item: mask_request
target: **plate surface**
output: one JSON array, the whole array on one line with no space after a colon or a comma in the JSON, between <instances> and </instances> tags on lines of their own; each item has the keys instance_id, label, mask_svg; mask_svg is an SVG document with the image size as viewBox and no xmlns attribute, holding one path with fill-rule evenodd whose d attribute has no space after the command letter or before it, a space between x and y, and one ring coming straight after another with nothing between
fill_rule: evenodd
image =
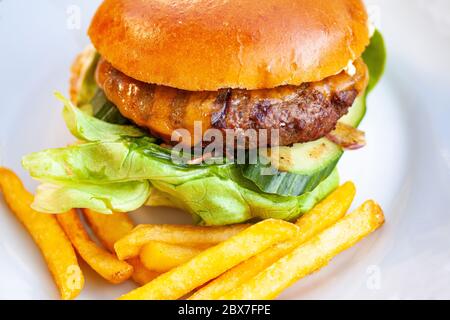
<instances>
[{"instance_id":1,"label":"plate surface","mask_svg":"<svg viewBox=\"0 0 450 320\"><path fill-rule=\"evenodd\" d=\"M367 132L368 146L362 150L346 153L339 166L342 180L354 180L358 191L356 205L371 197L380 202L386 212L387 222L382 229L353 248L340 255L321 271L300 281L282 294L282 299L341 299L348 298L365 299L450 298L450 213L448 207L450 193L450 58L450 2L443 0L409 0L383 1L367 1L386 39L389 52L388 68L383 81L370 97L368 114L361 126ZM37 186L20 167L20 159L25 154L46 148L62 146L72 141L61 119L61 105L51 96L54 89L67 93L69 68L74 56L89 43L85 33L91 17L99 1L51 0L44 1L4 0L0 2L0 37L2 44L0 55L0 115L0 163L17 171L31 191ZM30 238L8 210L0 196L0 299L55 299L59 296L41 256ZM134 287L131 283L115 286L106 283L84 265L87 281L81 299L112 299ZM174 210L154 208L141 210L132 216L138 221L180 223L190 223L190 216Z\"/></svg>"}]
</instances>

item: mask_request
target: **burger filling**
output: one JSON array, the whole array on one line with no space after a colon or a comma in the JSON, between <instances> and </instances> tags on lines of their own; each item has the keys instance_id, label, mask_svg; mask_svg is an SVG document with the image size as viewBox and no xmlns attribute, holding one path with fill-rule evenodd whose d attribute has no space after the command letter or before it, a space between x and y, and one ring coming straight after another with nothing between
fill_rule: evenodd
<instances>
[{"instance_id":1,"label":"burger filling","mask_svg":"<svg viewBox=\"0 0 450 320\"><path fill-rule=\"evenodd\" d=\"M325 136L334 130L339 119L346 114L359 94L365 90L368 79L368 69L361 58L353 62L354 70L350 73L345 71L318 82L304 84L297 86L283 86L271 89L250 90L240 89L223 89L216 91L187 91L169 87L141 82L122 73L102 58L97 65L96 76L97 83L103 90L107 98L117 106L121 114L138 125L148 129L155 136L162 138L165 142L170 143L172 133L178 129L185 129L194 135L194 124L200 122L203 130L214 128L221 130L232 129L238 132L250 129L258 130L265 129L270 133L274 129L278 130L279 145L285 146L293 144L314 141Z\"/></svg>"}]
</instances>

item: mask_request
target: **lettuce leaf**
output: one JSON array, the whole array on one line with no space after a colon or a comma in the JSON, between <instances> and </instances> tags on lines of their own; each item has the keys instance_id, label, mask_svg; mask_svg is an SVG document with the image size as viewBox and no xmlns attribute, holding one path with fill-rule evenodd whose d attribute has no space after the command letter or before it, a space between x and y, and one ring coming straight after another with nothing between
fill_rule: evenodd
<instances>
[{"instance_id":1,"label":"lettuce leaf","mask_svg":"<svg viewBox=\"0 0 450 320\"><path fill-rule=\"evenodd\" d=\"M81 85L77 93L77 102L80 107L87 105L95 94L95 93L98 88L97 84L95 80L95 73L97 64L100 58L100 56L93 47L88 47L84 53L82 53L84 56L86 69L82 71L81 76L83 77Z\"/></svg>"},{"instance_id":2,"label":"lettuce leaf","mask_svg":"<svg viewBox=\"0 0 450 320\"><path fill-rule=\"evenodd\" d=\"M89 183L106 184L142 180L163 180L169 183L178 184L185 182L191 179L198 179L210 175L213 168L197 166L188 167L178 166L171 162L170 153L164 153L164 149L153 143L151 139L147 137L122 139L115 141L99 141L86 143L29 154L23 158L22 163L25 169L29 171L32 177L42 181L54 183Z\"/></svg>"},{"instance_id":3,"label":"lettuce leaf","mask_svg":"<svg viewBox=\"0 0 450 320\"><path fill-rule=\"evenodd\" d=\"M315 204L326 196L339 185L339 177L336 169L331 175L312 191L297 197L287 197L262 193L254 188L248 188L236 181L229 179L222 179L214 176L201 179L190 180L180 185L173 185L160 181L152 181L153 185L158 192L152 193L146 204L150 206L164 206L180 208L192 214L197 224L204 225L223 225L244 222L254 218L262 219L273 218L288 220L296 219L303 213L311 209Z\"/></svg>"},{"instance_id":4,"label":"lettuce leaf","mask_svg":"<svg viewBox=\"0 0 450 320\"><path fill-rule=\"evenodd\" d=\"M151 189L149 181L136 181L127 183L109 184L108 185L86 184L56 185L48 183L41 184L37 189L35 200L32 206L36 211L47 213L58 213L65 212L73 208L89 208L105 214L110 214L114 211L126 212L134 210L142 206L147 200L150 194Z\"/></svg>"},{"instance_id":5,"label":"lettuce leaf","mask_svg":"<svg viewBox=\"0 0 450 320\"><path fill-rule=\"evenodd\" d=\"M109 123L120 124L122 125L127 124L131 124L131 121L123 116L115 105L107 99L106 95L102 89L98 88L96 93L89 103L89 107L92 115L93 115L98 119L102 120Z\"/></svg>"},{"instance_id":6,"label":"lettuce leaf","mask_svg":"<svg viewBox=\"0 0 450 320\"><path fill-rule=\"evenodd\" d=\"M120 125L108 123L91 116L86 116L86 113L76 107L66 98L59 92L55 93L56 98L64 104L63 115L66 124L72 135L83 141L113 141L125 137L143 137L147 135L146 133L137 127L132 125ZM151 140L155 141L156 139Z\"/></svg>"},{"instance_id":7,"label":"lettuce leaf","mask_svg":"<svg viewBox=\"0 0 450 320\"><path fill-rule=\"evenodd\" d=\"M291 220L306 212L338 186L339 178L336 170L313 190L300 196L282 196L263 193L249 180L243 177L240 169L237 165L226 163L222 165L193 165L177 164L172 161L170 150L160 147L155 140L133 125L113 124L81 111L60 95L57 96L64 104L63 116L68 128L83 143L61 148L48 150L31 154L24 157L22 163L33 177L43 182L35 197L34 208L43 212L64 212L71 208L89 208L103 213L132 211L143 205L158 206L162 205L179 208L191 213L197 223L205 225L222 225L242 222L255 218L261 219L272 218ZM377 84L383 72L386 56L384 44L381 35L378 31L363 56L370 71L369 91Z\"/></svg>"},{"instance_id":8,"label":"lettuce leaf","mask_svg":"<svg viewBox=\"0 0 450 320\"><path fill-rule=\"evenodd\" d=\"M384 73L386 63L387 59L387 55L385 43L382 35L377 29L372 37L369 45L366 49L362 56L365 62L368 67L370 77L368 86L366 90L366 95L372 91L378 83Z\"/></svg>"}]
</instances>

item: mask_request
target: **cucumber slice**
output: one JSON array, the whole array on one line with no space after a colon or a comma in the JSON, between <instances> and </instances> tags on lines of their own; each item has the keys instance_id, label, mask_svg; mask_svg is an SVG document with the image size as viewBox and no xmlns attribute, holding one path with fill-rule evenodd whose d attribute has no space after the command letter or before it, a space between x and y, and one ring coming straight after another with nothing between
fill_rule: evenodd
<instances>
[{"instance_id":1,"label":"cucumber slice","mask_svg":"<svg viewBox=\"0 0 450 320\"><path fill-rule=\"evenodd\" d=\"M312 190L331 174L343 154L343 150L337 145L325 138L316 141L300 144L295 144L291 147L278 147L278 157L274 156L271 157L271 164L274 170L271 175L264 175L263 172L269 172L270 164L264 165L259 161L254 165L247 165L242 168L242 172L245 177L253 182L261 191L272 194L276 194L286 196L296 196L301 195ZM366 112L366 94L361 94L355 101L347 114L338 121L351 126L357 127L363 119Z\"/></svg>"},{"instance_id":2,"label":"cucumber slice","mask_svg":"<svg viewBox=\"0 0 450 320\"><path fill-rule=\"evenodd\" d=\"M276 168L278 171L287 172L303 175L309 175L325 169L334 163L339 159L343 152L341 148L326 138L322 138L313 142L295 144L291 147L277 147L278 156L273 149L271 157L272 166Z\"/></svg>"},{"instance_id":3,"label":"cucumber slice","mask_svg":"<svg viewBox=\"0 0 450 320\"><path fill-rule=\"evenodd\" d=\"M296 144L291 147L277 147L278 155L272 150L271 160L272 168L270 168L270 164L264 164L260 161L254 165L247 165L242 168L243 176L254 182L257 187L262 191L268 193L286 196L297 196L313 190L325 179L329 176L336 166L344 151L338 146L325 138L316 141L300 144Z\"/></svg>"},{"instance_id":4,"label":"cucumber slice","mask_svg":"<svg viewBox=\"0 0 450 320\"><path fill-rule=\"evenodd\" d=\"M278 147L278 157L276 157L272 151L271 163L273 168L272 174L268 175L261 174L266 172L270 172L270 164L264 165L259 161L254 165L247 165L242 168L242 172L245 177L253 182L261 191L272 194L276 194L286 196L296 196L301 195L312 190L331 174L343 154L343 150L337 145L325 138L316 141L300 144L295 144L291 147ZM363 94L357 98L347 114L338 121L351 126L357 127L364 117L366 110L365 95Z\"/></svg>"},{"instance_id":5,"label":"cucumber slice","mask_svg":"<svg viewBox=\"0 0 450 320\"><path fill-rule=\"evenodd\" d=\"M356 99L352 107L350 108L348 113L339 120L339 122L340 122L353 127L357 128L364 117L366 113L366 101L365 94L363 93Z\"/></svg>"}]
</instances>

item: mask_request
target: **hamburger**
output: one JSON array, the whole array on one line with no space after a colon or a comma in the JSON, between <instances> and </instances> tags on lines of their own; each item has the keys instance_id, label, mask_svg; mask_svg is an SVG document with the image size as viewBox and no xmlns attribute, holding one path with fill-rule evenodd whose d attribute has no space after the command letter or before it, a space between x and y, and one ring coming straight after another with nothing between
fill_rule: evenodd
<instances>
[{"instance_id":1,"label":"hamburger","mask_svg":"<svg viewBox=\"0 0 450 320\"><path fill-rule=\"evenodd\" d=\"M88 31L92 45L77 57L72 67L70 101L58 94L64 105L63 115L68 128L78 141L71 146L34 153L24 157L23 164L33 177L41 181L33 206L39 211L53 213L64 212L71 208L88 208L104 213L132 211L144 205L176 207L191 213L197 223L205 225L226 225L254 219L276 218L292 220L308 210L338 186L339 180L336 166L344 151L361 148L365 145L364 133L357 128L366 113L366 98L383 74L385 51L382 35L372 27L362 0L312 1L262 0L257 2L248 0L208 1L105 0L95 14Z\"/></svg>"}]
</instances>

